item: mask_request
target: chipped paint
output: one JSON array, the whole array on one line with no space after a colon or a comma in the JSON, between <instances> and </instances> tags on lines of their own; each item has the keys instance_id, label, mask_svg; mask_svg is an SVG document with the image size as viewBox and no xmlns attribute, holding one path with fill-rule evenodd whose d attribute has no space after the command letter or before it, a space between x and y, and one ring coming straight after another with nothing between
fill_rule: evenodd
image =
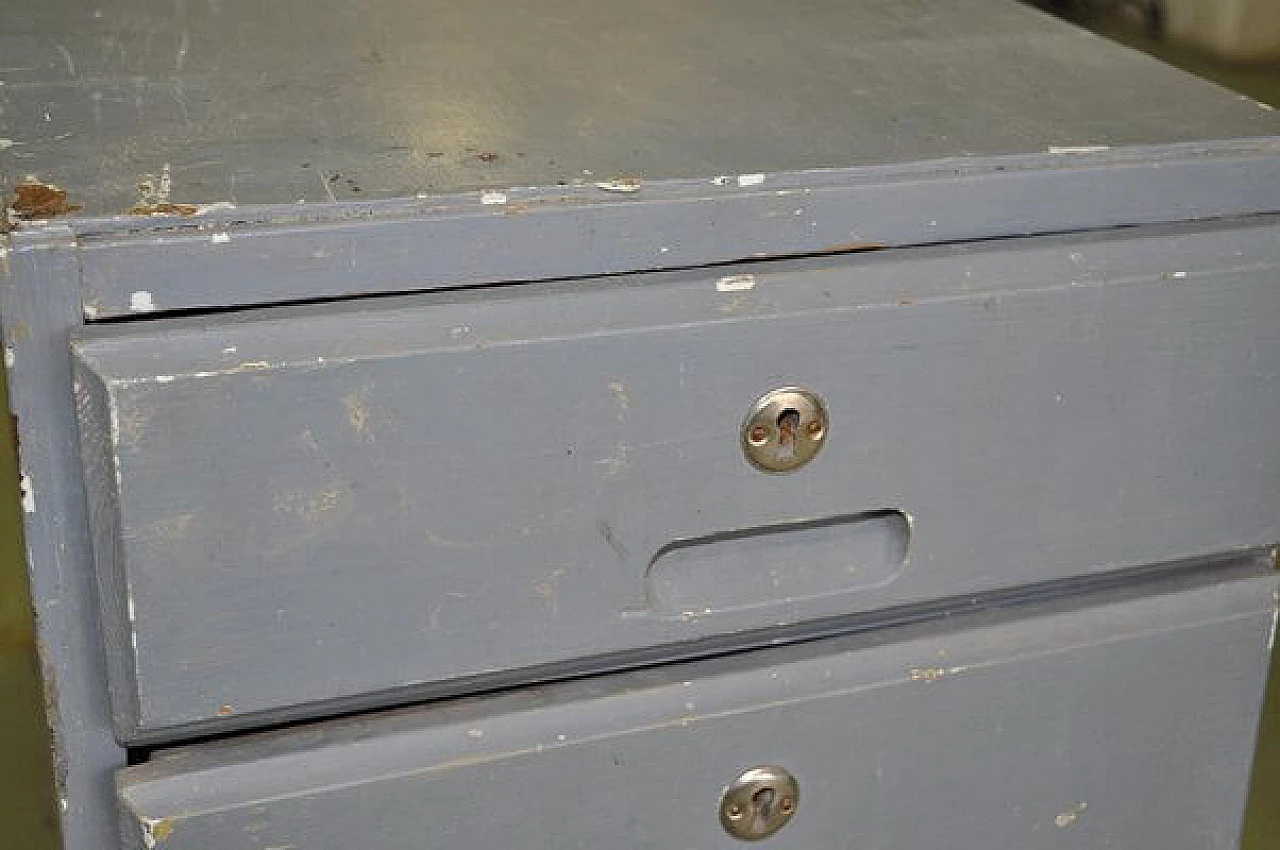
<instances>
[{"instance_id":1,"label":"chipped paint","mask_svg":"<svg viewBox=\"0 0 1280 850\"><path fill-rule=\"evenodd\" d=\"M228 201L221 201L217 202L196 205L196 215L205 215L216 212L236 210L236 204Z\"/></svg>"},{"instance_id":2,"label":"chipped paint","mask_svg":"<svg viewBox=\"0 0 1280 850\"><path fill-rule=\"evenodd\" d=\"M481 203L485 205L500 205L507 204L509 199L506 193L499 191L486 191L481 194Z\"/></svg>"},{"instance_id":3,"label":"chipped paint","mask_svg":"<svg viewBox=\"0 0 1280 850\"><path fill-rule=\"evenodd\" d=\"M1080 146L1049 146L1048 153L1061 155L1098 153L1110 150L1110 146L1104 145L1084 145Z\"/></svg>"},{"instance_id":4,"label":"chipped paint","mask_svg":"<svg viewBox=\"0 0 1280 850\"><path fill-rule=\"evenodd\" d=\"M211 234L210 241L213 244L225 244L229 243L231 238L229 233L224 231L218 231Z\"/></svg>"},{"instance_id":5,"label":"chipped paint","mask_svg":"<svg viewBox=\"0 0 1280 850\"><path fill-rule=\"evenodd\" d=\"M732 275L719 278L716 282L716 289L720 292L739 292L752 290L756 284L756 279L754 275L750 274L742 274L738 275Z\"/></svg>"},{"instance_id":6,"label":"chipped paint","mask_svg":"<svg viewBox=\"0 0 1280 850\"><path fill-rule=\"evenodd\" d=\"M364 392L351 392L341 396L340 400L345 410L349 425L354 433L363 440L370 442L374 440Z\"/></svg>"},{"instance_id":7,"label":"chipped paint","mask_svg":"<svg viewBox=\"0 0 1280 850\"><path fill-rule=\"evenodd\" d=\"M625 177L594 183L595 187L603 191L618 193L630 194L638 192L642 188L642 183L641 179L633 177Z\"/></svg>"},{"instance_id":8,"label":"chipped paint","mask_svg":"<svg viewBox=\"0 0 1280 850\"><path fill-rule=\"evenodd\" d=\"M624 442L620 441L615 444L612 456L596 461L596 465L605 467L607 477L614 477L624 473L628 465L629 446Z\"/></svg>"},{"instance_id":9,"label":"chipped paint","mask_svg":"<svg viewBox=\"0 0 1280 850\"><path fill-rule=\"evenodd\" d=\"M146 290L141 290L131 293L130 300L130 309L135 312L153 312L156 308L152 293Z\"/></svg>"},{"instance_id":10,"label":"chipped paint","mask_svg":"<svg viewBox=\"0 0 1280 850\"><path fill-rule=\"evenodd\" d=\"M159 844L169 838L173 830L173 821L169 818L151 818L144 816L139 816L139 820L142 827L142 837L145 845L149 850L153 850Z\"/></svg>"},{"instance_id":11,"label":"chipped paint","mask_svg":"<svg viewBox=\"0 0 1280 850\"><path fill-rule=\"evenodd\" d=\"M1073 826L1088 809L1088 804L1085 802L1080 802L1073 805L1066 810L1058 814L1054 819L1055 826L1059 828L1065 829Z\"/></svg>"},{"instance_id":12,"label":"chipped paint","mask_svg":"<svg viewBox=\"0 0 1280 850\"><path fill-rule=\"evenodd\" d=\"M765 174L761 173L753 173L749 174L742 174L737 177L737 183L739 187L748 187L762 185L765 181Z\"/></svg>"},{"instance_id":13,"label":"chipped paint","mask_svg":"<svg viewBox=\"0 0 1280 850\"><path fill-rule=\"evenodd\" d=\"M610 382L608 386L618 408L618 418L621 422L630 408L630 399L625 386L621 381L616 380Z\"/></svg>"},{"instance_id":14,"label":"chipped paint","mask_svg":"<svg viewBox=\"0 0 1280 850\"><path fill-rule=\"evenodd\" d=\"M290 493L278 495L274 500L275 511L297 517L310 526L319 526L328 514L340 507L344 499L344 493L341 487L335 486L315 494L299 493Z\"/></svg>"},{"instance_id":15,"label":"chipped paint","mask_svg":"<svg viewBox=\"0 0 1280 850\"><path fill-rule=\"evenodd\" d=\"M30 477L26 474L20 474L19 485L21 497L21 505L24 512L28 514L34 514L36 511L36 504L34 490Z\"/></svg>"},{"instance_id":16,"label":"chipped paint","mask_svg":"<svg viewBox=\"0 0 1280 850\"><path fill-rule=\"evenodd\" d=\"M965 672L969 667L961 665L962 666L912 668L908 673L910 681L920 681L931 682L940 680L948 676L957 675Z\"/></svg>"}]
</instances>

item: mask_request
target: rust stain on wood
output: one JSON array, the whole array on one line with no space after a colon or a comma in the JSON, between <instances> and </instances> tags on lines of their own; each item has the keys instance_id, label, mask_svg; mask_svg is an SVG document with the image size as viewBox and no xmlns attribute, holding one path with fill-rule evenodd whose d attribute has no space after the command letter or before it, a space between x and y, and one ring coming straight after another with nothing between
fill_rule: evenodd
<instances>
[{"instance_id":1,"label":"rust stain on wood","mask_svg":"<svg viewBox=\"0 0 1280 850\"><path fill-rule=\"evenodd\" d=\"M82 210L82 205L68 203L68 191L53 184L30 180L17 184L14 188L14 197L7 207L16 218L24 220L46 219Z\"/></svg>"},{"instance_id":2,"label":"rust stain on wood","mask_svg":"<svg viewBox=\"0 0 1280 850\"><path fill-rule=\"evenodd\" d=\"M163 215L168 214L186 216L195 215L199 209L196 205L188 204L177 204L169 202L160 202L162 203L136 205L130 210L130 214L137 215Z\"/></svg>"}]
</instances>

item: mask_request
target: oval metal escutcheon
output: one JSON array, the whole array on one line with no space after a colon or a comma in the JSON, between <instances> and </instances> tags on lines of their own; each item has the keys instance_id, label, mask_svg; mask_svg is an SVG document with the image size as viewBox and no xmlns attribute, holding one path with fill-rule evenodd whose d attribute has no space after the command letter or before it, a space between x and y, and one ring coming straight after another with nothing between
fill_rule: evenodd
<instances>
[{"instance_id":1,"label":"oval metal escutcheon","mask_svg":"<svg viewBox=\"0 0 1280 850\"><path fill-rule=\"evenodd\" d=\"M741 437L742 448L748 461L759 470L770 473L785 473L800 468L817 455L826 439L829 425L827 411L821 399L813 392L794 386L774 390L764 395L753 404L742 424Z\"/></svg>"},{"instance_id":2,"label":"oval metal escutcheon","mask_svg":"<svg viewBox=\"0 0 1280 850\"><path fill-rule=\"evenodd\" d=\"M725 830L734 837L746 841L753 841L767 838L782 829L794 816L798 803L798 785L794 777L785 769L775 766L762 766L745 770L725 789L720 806L720 819Z\"/></svg>"}]
</instances>

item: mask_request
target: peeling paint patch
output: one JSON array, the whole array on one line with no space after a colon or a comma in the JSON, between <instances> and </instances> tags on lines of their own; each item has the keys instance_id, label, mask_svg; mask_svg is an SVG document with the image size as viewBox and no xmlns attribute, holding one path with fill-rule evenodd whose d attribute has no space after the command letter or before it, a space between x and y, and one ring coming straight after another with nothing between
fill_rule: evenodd
<instances>
[{"instance_id":1,"label":"peeling paint patch","mask_svg":"<svg viewBox=\"0 0 1280 850\"><path fill-rule=\"evenodd\" d=\"M21 503L23 511L28 514L34 514L36 511L36 506L34 490L30 477L25 474L21 474L19 481L19 486L21 497Z\"/></svg>"},{"instance_id":2,"label":"peeling paint patch","mask_svg":"<svg viewBox=\"0 0 1280 850\"><path fill-rule=\"evenodd\" d=\"M135 312L150 312L156 309L152 293L146 290L141 290L131 293L130 300L130 309Z\"/></svg>"},{"instance_id":3,"label":"peeling paint patch","mask_svg":"<svg viewBox=\"0 0 1280 850\"><path fill-rule=\"evenodd\" d=\"M508 194L498 191L486 191L481 194L481 203L485 205L500 205L508 203Z\"/></svg>"},{"instance_id":4,"label":"peeling paint patch","mask_svg":"<svg viewBox=\"0 0 1280 850\"><path fill-rule=\"evenodd\" d=\"M739 292L752 290L756 284L755 276L750 274L741 274L722 277L716 281L716 289L720 292Z\"/></svg>"},{"instance_id":5,"label":"peeling paint patch","mask_svg":"<svg viewBox=\"0 0 1280 850\"><path fill-rule=\"evenodd\" d=\"M1104 145L1085 145L1081 146L1050 146L1047 153L1063 155L1099 153L1110 150L1110 146Z\"/></svg>"},{"instance_id":6,"label":"peeling paint patch","mask_svg":"<svg viewBox=\"0 0 1280 850\"><path fill-rule=\"evenodd\" d=\"M760 185L765 182L765 175L762 173L754 173L750 174L742 174L737 177L737 183L739 187L747 187Z\"/></svg>"},{"instance_id":7,"label":"peeling paint patch","mask_svg":"<svg viewBox=\"0 0 1280 850\"><path fill-rule=\"evenodd\" d=\"M1058 814L1053 821L1058 828L1066 829L1074 825L1087 810L1088 806L1086 802L1080 802L1073 805L1066 810Z\"/></svg>"}]
</instances>

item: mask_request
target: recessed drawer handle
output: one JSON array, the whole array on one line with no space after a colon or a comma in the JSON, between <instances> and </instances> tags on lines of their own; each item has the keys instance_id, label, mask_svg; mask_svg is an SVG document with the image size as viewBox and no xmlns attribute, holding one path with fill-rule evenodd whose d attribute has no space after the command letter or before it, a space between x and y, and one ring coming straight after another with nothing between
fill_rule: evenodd
<instances>
[{"instance_id":1,"label":"recessed drawer handle","mask_svg":"<svg viewBox=\"0 0 1280 850\"><path fill-rule=\"evenodd\" d=\"M685 617L778 604L881 587L896 579L907 562L911 532L911 519L900 510L879 510L735 530L672 542L658 550L647 569L646 592L649 609L656 613Z\"/></svg>"}]
</instances>

